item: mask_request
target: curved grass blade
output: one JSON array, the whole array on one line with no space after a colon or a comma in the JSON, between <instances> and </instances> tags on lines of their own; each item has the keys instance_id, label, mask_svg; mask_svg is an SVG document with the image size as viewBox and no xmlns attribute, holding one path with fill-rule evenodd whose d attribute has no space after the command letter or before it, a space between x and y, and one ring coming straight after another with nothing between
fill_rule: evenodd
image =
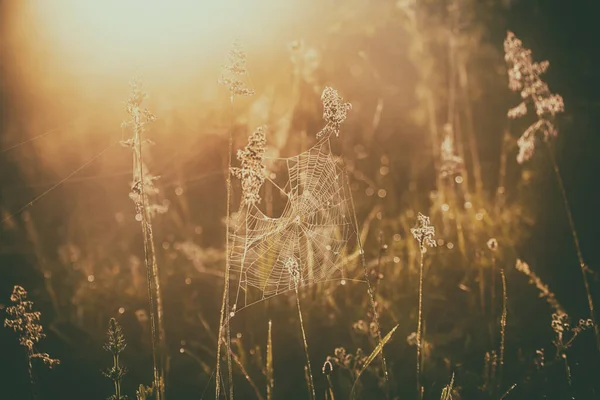
<instances>
[{"instance_id":1,"label":"curved grass blade","mask_svg":"<svg viewBox=\"0 0 600 400\"><path fill-rule=\"evenodd\" d=\"M398 327L400 325L398 324L385 336L372 352L366 359L364 364L358 374L354 383L350 394L350 398L352 399L356 385L360 378L362 374L379 354L383 349L383 348L391 338Z\"/></svg>"},{"instance_id":2,"label":"curved grass blade","mask_svg":"<svg viewBox=\"0 0 600 400\"><path fill-rule=\"evenodd\" d=\"M452 393L454 385L454 380L455 376L453 372L450 383L443 388L441 395L440 400L452 400Z\"/></svg>"}]
</instances>

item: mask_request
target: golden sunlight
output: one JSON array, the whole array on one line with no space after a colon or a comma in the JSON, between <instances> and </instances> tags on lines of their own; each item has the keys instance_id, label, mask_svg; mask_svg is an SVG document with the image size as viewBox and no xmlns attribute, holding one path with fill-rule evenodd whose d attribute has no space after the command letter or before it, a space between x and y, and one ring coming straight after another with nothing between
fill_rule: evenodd
<instances>
[{"instance_id":1,"label":"golden sunlight","mask_svg":"<svg viewBox=\"0 0 600 400\"><path fill-rule=\"evenodd\" d=\"M60 167L62 143L67 140L77 153L85 157L90 138L120 135L107 127L118 126L123 116L122 97L127 89L127 83L135 73L140 73L148 87L152 109L163 117L175 109L184 114L198 112L199 101L216 96L219 70L235 37L242 37L246 48L253 53L252 64L255 71L259 71L258 66L274 54L286 52L286 43L296 38L295 28L308 8L298 0L258 0L250 2L239 0L104 0L25 0L3 4L0 12L3 33L2 58L13 103L20 102L23 126L13 128L18 136L35 135L60 126L60 140L42 141L33 144L61 174L67 167ZM77 133L93 116L108 126L81 135Z\"/></svg>"},{"instance_id":2,"label":"golden sunlight","mask_svg":"<svg viewBox=\"0 0 600 400\"><path fill-rule=\"evenodd\" d=\"M26 14L35 20L48 49L56 56L60 57L79 72L83 70L121 72L139 67L173 71L174 67L214 55L219 48L227 47L235 34L262 40L264 35L273 34L272 28L288 18L292 10L298 6L295 1L264 0L251 2L236 0L207 0L200 1L178 0L158 0L154 1L130 0L83 1L78 0L31 0Z\"/></svg>"}]
</instances>

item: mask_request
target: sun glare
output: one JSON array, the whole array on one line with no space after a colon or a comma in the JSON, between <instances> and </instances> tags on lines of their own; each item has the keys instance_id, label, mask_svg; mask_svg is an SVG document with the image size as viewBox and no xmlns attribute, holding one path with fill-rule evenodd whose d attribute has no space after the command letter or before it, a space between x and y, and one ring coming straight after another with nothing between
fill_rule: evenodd
<instances>
[{"instance_id":1,"label":"sun glare","mask_svg":"<svg viewBox=\"0 0 600 400\"><path fill-rule=\"evenodd\" d=\"M85 0L30 0L28 14L36 19L35 25L54 54L59 55L79 71L83 68L103 72L150 66L154 69L167 67L171 69L213 55L220 48L227 48L235 34L243 35L246 41L263 39L263 35L273 34L272 29L291 15L295 1L262 0L253 2L237 0L203 0L199 1L181 0L107 0L103 1Z\"/></svg>"}]
</instances>

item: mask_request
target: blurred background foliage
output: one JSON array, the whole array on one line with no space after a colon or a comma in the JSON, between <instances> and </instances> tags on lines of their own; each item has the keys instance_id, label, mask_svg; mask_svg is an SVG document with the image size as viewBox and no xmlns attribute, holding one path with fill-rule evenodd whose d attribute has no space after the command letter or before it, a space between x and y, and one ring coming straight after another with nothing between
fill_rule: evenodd
<instances>
[{"instance_id":1,"label":"blurred background foliage","mask_svg":"<svg viewBox=\"0 0 600 400\"><path fill-rule=\"evenodd\" d=\"M527 125L507 121L506 112L516 100L508 89L502 47L507 28L515 32L533 52L535 60L550 60L547 83L565 98L566 112L560 119L557 152L590 268L598 272L599 254L593 243L598 233L594 175L598 107L594 24L583 2L485 0L361 1L308 2L288 25L279 20L261 27L273 34L265 38L242 32L255 95L237 102L234 112L234 150L245 146L248 134L259 125L267 124L270 155L291 156L310 147L323 124L320 96L324 86L333 86L353 106L336 144L348 169L369 268L385 333L399 323L394 339L386 346L392 398L414 398L416 350L410 338L416 329L419 246L410 234L418 211L431 217L439 246L426 253L424 300L424 398L436 398L455 372L457 398L498 398L494 378L485 370L498 347L502 292L499 269L505 268L508 284L508 320L502 393L516 383L510 398L564 398L568 394L590 399L598 395L598 359L591 334L582 335L571 351L573 386L569 389L561 362L535 365L536 349L552 348L551 310L513 266L517 258L525 259L550 287L575 321L588 316L572 241L547 156L541 151L529 165L516 164L516 139ZM56 370L39 374L43 398L101 399L109 395L111 386L99 374L110 362L101 348L109 318L117 317L130 344L121 357L129 372L123 382L124 392L133 394L138 384L151 382L151 352L141 235L128 194L131 180L130 156L117 142L128 135L120 129L130 70L105 72L63 67L63 59L41 49L47 38L40 26L18 26L4 17L2 77L3 120L0 157L1 185L0 301L6 304L14 284L25 286L41 311L48 338L45 344L62 363ZM158 116L147 135L156 145L148 147L149 169L158 176L159 201L170 210L154 219L170 355L167 385L169 398L182 399L212 396L219 306L223 280L226 152L230 109L226 91L215 84L231 38L225 34L219 48L193 65L173 63L167 73L140 65L150 97L145 105ZM259 390L266 388L265 365L268 321L272 319L276 398L306 398L302 348L293 296L282 295L244 310L233 321L236 391L240 398L255 398L255 391L239 368L240 363ZM372 350L375 342L369 331L370 311L364 284L327 282L300 291L318 396L322 397L329 383L319 369L327 357ZM9 398L26 398L28 376L10 332L2 330L1 386ZM384 398L376 361L361 380L360 398ZM354 374L340 363L330 374L336 396L347 398ZM350 255L350 268L361 274L356 251ZM54 188L55 183L82 166L81 171ZM495 253L486 244L491 237L499 242ZM41 198L17 214L21 207L42 194ZM18 12L4 0L3 10ZM239 203L239 187L235 188L234 205Z\"/></svg>"}]
</instances>

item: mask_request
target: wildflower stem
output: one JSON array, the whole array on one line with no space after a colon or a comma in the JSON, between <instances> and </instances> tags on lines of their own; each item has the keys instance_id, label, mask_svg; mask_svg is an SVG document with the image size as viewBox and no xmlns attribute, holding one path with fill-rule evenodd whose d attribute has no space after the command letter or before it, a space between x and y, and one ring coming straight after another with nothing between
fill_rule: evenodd
<instances>
[{"instance_id":1,"label":"wildflower stem","mask_svg":"<svg viewBox=\"0 0 600 400\"><path fill-rule=\"evenodd\" d=\"M375 278L374 293L374 297L376 297L378 291L380 280L382 265L382 258L387 250L387 246L388 245L384 244L383 232L380 232L379 238L379 242L380 248L378 254L377 264L374 273Z\"/></svg>"},{"instance_id":2,"label":"wildflower stem","mask_svg":"<svg viewBox=\"0 0 600 400\"><path fill-rule=\"evenodd\" d=\"M419 280L419 290L418 313L417 338L417 360L416 364L417 380L416 378L417 386L417 392L420 400L422 397L421 374L422 339L422 312L423 290L423 272L424 268L423 255L425 251L425 245L421 243L420 248L420 257Z\"/></svg>"},{"instance_id":3,"label":"wildflower stem","mask_svg":"<svg viewBox=\"0 0 600 400\"><path fill-rule=\"evenodd\" d=\"M142 123L140 119L140 110L138 109L134 114L134 154L136 165L138 169L141 204L141 223L143 236L145 260L150 308L150 315L152 338L154 373L154 387L156 394L156 400L164 400L165 396L164 389L164 361L166 346L162 316L162 299L160 293L160 284L154 244L152 226L147 203L147 194L145 190L145 180L143 164L142 143Z\"/></svg>"},{"instance_id":4,"label":"wildflower stem","mask_svg":"<svg viewBox=\"0 0 600 400\"><path fill-rule=\"evenodd\" d=\"M379 319L374 293L370 280L365 258L364 253L361 236L358 229L358 222L352 192L352 190L349 185L349 177L346 169L344 169L345 177L348 186L348 190L355 227L357 234L357 240L359 248L360 259L367 285L367 289L371 306L373 313L373 321L376 326L378 342L378 346L382 343L381 328L380 329ZM384 376L384 380L387 386L388 380L388 374L385 356L381 350L380 355Z\"/></svg>"},{"instance_id":5,"label":"wildflower stem","mask_svg":"<svg viewBox=\"0 0 600 400\"><path fill-rule=\"evenodd\" d=\"M260 400L265 400L260 391L251 377L244 366L242 362L230 348L229 351L230 352L233 359L246 379L247 381L253 389L257 399Z\"/></svg>"},{"instance_id":6,"label":"wildflower stem","mask_svg":"<svg viewBox=\"0 0 600 400\"><path fill-rule=\"evenodd\" d=\"M114 382L115 390L115 394L116 400L121 400L121 379L119 376ZM120 368L119 363L119 354L114 354L113 357L113 366L115 371L119 371Z\"/></svg>"},{"instance_id":7,"label":"wildflower stem","mask_svg":"<svg viewBox=\"0 0 600 400\"><path fill-rule=\"evenodd\" d=\"M562 357L565 365L565 370L567 381L568 384L570 389L572 389L572 380L570 364L569 364L567 356L563 353Z\"/></svg>"},{"instance_id":8,"label":"wildflower stem","mask_svg":"<svg viewBox=\"0 0 600 400\"><path fill-rule=\"evenodd\" d=\"M273 356L272 333L272 322L273 321L269 320L268 329L267 354L266 367L267 389L267 400L272 400L273 391L274 387L273 368Z\"/></svg>"},{"instance_id":9,"label":"wildflower stem","mask_svg":"<svg viewBox=\"0 0 600 400\"><path fill-rule=\"evenodd\" d=\"M32 389L32 396L34 400L37 399L37 393L35 387L35 382L33 368L31 360L35 358L40 359L51 368L55 365L61 364L58 359L52 359L47 353L38 353L35 348L38 342L45 337L42 326L40 323L41 313L33 310L33 302L27 299L27 292L23 287L16 285L13 290L10 300L12 304L5 309L6 316L4 320L4 326L9 328L18 334L19 343L26 348L27 365Z\"/></svg>"},{"instance_id":10,"label":"wildflower stem","mask_svg":"<svg viewBox=\"0 0 600 400\"><path fill-rule=\"evenodd\" d=\"M316 400L316 396L310 360L309 353L308 344L305 331L301 309L298 288L298 284L299 283L295 282L295 289L297 309L300 322L302 336L304 348L307 364L307 381L309 388L309 395L311 400Z\"/></svg>"},{"instance_id":11,"label":"wildflower stem","mask_svg":"<svg viewBox=\"0 0 600 400\"><path fill-rule=\"evenodd\" d=\"M496 260L493 252L492 251L491 260L491 270L490 287L491 297L489 307L490 316L489 325L489 331L490 335L491 343L495 344L496 337L495 336L495 325L497 320L496 317Z\"/></svg>"},{"instance_id":12,"label":"wildflower stem","mask_svg":"<svg viewBox=\"0 0 600 400\"><path fill-rule=\"evenodd\" d=\"M503 293L502 310L502 314L500 323L501 327L500 336L500 357L499 362L498 385L499 391L502 387L502 378L504 361L505 345L505 338L507 319L507 296L506 279L504 269L500 269L501 276Z\"/></svg>"},{"instance_id":13,"label":"wildflower stem","mask_svg":"<svg viewBox=\"0 0 600 400\"><path fill-rule=\"evenodd\" d=\"M231 195L231 174L233 145L234 103L234 98L232 94L231 99L231 116L228 143L228 163L226 183L226 250L225 248L226 260L223 292L217 345L216 386L215 399L219 400L220 392L221 370L220 364L221 362L221 345L224 325L227 324L226 340L227 352L227 361L228 367L230 399L233 400L233 390L232 367L230 352L231 345L229 323L230 317L225 322L225 315L229 308L229 289L230 267L229 237L231 210L230 211Z\"/></svg>"},{"instance_id":14,"label":"wildflower stem","mask_svg":"<svg viewBox=\"0 0 600 400\"><path fill-rule=\"evenodd\" d=\"M547 141L547 145L548 151L561 193L563 201L575 247L581 271L586 294L590 312L590 317L593 323L597 347L600 352L600 328L596 321L593 300L590 289L586 271L587 267L583 259L578 236L576 229L562 178L557 161L550 145Z\"/></svg>"},{"instance_id":15,"label":"wildflower stem","mask_svg":"<svg viewBox=\"0 0 600 400\"><path fill-rule=\"evenodd\" d=\"M335 398L333 390L333 384L329 375L326 376L326 377L328 385L327 390L325 393L325 400L335 400Z\"/></svg>"},{"instance_id":16,"label":"wildflower stem","mask_svg":"<svg viewBox=\"0 0 600 400\"><path fill-rule=\"evenodd\" d=\"M496 260L494 255L492 254L491 258L492 264L492 269L491 274L492 272L491 281L491 286L490 290L491 290L490 313L492 318L495 322L496 316L495 317L496 306L495 308L496 302Z\"/></svg>"},{"instance_id":17,"label":"wildflower stem","mask_svg":"<svg viewBox=\"0 0 600 400\"><path fill-rule=\"evenodd\" d=\"M33 371L32 362L31 364L32 352L30 351L27 352L28 372L29 374L32 391L32 398L35 400L37 399L37 393L35 385L35 381Z\"/></svg>"},{"instance_id":18,"label":"wildflower stem","mask_svg":"<svg viewBox=\"0 0 600 400\"><path fill-rule=\"evenodd\" d=\"M435 228L430 225L430 218L418 212L417 221L417 226L411 229L411 232L414 238L418 241L420 253L419 274L419 290L418 313L418 319L416 339L417 351L417 361L416 365L417 373L417 391L419 400L423 398L423 388L421 385L422 353L423 319L422 313L423 293L423 282L424 260L424 256L427 246L434 247L436 246L435 235Z\"/></svg>"}]
</instances>

